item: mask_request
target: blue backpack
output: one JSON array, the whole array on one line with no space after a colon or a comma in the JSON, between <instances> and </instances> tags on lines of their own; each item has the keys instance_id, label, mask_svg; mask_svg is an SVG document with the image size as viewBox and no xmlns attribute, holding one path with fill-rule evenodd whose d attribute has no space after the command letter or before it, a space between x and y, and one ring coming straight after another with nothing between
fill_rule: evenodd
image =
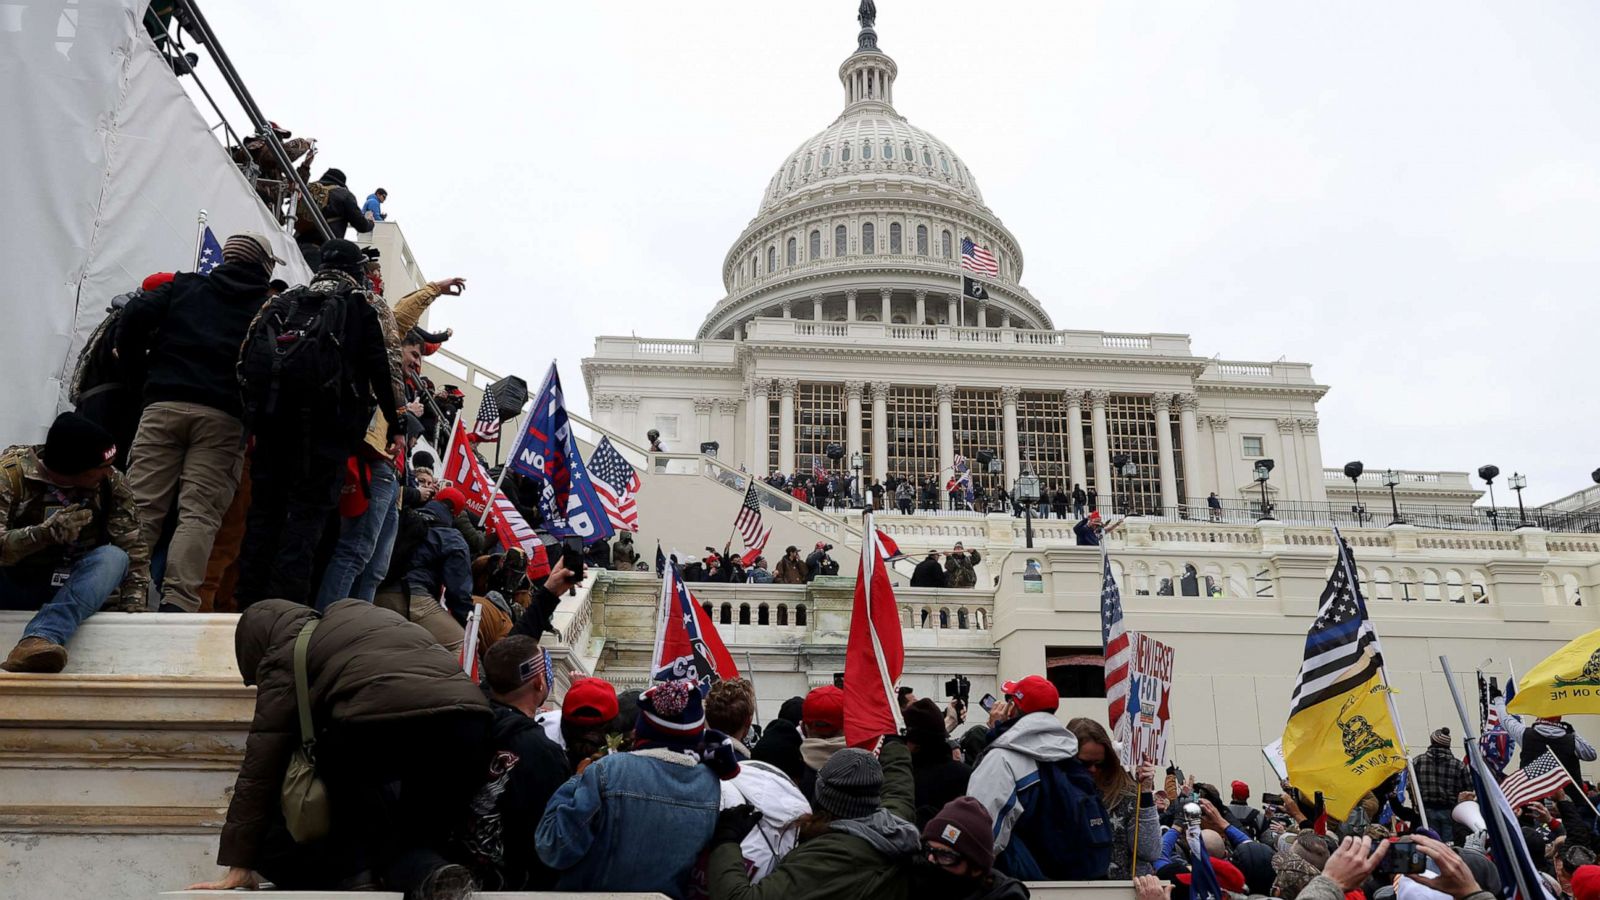
<instances>
[{"instance_id":1,"label":"blue backpack","mask_svg":"<svg viewBox=\"0 0 1600 900\"><path fill-rule=\"evenodd\" d=\"M1039 763L1037 775L1023 779L1017 797L1025 809L1012 829L1009 843L995 866L1010 876L1026 881L1076 881L1105 879L1109 868L1113 829L1092 778L1080 763L1071 758Z\"/></svg>"}]
</instances>

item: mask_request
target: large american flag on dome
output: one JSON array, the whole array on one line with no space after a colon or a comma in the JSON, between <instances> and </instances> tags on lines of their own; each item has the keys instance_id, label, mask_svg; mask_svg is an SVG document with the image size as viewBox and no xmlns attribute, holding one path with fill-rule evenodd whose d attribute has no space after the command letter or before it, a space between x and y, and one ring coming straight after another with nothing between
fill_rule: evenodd
<instances>
[{"instance_id":1,"label":"large american flag on dome","mask_svg":"<svg viewBox=\"0 0 1600 900\"><path fill-rule=\"evenodd\" d=\"M999 270L996 258L986 249L975 244L970 237L963 237L961 245L961 265L963 269L981 275L998 276Z\"/></svg>"}]
</instances>

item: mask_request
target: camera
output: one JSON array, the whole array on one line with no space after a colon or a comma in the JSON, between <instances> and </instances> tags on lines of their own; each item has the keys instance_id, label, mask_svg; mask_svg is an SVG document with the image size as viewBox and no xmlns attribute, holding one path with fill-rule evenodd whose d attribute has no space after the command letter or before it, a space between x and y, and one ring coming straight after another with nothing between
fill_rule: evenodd
<instances>
[{"instance_id":1,"label":"camera","mask_svg":"<svg viewBox=\"0 0 1600 900\"><path fill-rule=\"evenodd\" d=\"M831 544L824 543L821 549L825 552L831 551L835 546Z\"/></svg>"},{"instance_id":2,"label":"camera","mask_svg":"<svg viewBox=\"0 0 1600 900\"><path fill-rule=\"evenodd\" d=\"M1406 839L1401 839L1390 846L1388 854L1379 864L1377 873L1382 876L1420 874L1426 871L1429 860L1421 851L1418 845Z\"/></svg>"},{"instance_id":3,"label":"camera","mask_svg":"<svg viewBox=\"0 0 1600 900\"><path fill-rule=\"evenodd\" d=\"M958 699L965 707L970 693L970 680L966 677L959 674L945 681L944 688L947 697Z\"/></svg>"}]
</instances>

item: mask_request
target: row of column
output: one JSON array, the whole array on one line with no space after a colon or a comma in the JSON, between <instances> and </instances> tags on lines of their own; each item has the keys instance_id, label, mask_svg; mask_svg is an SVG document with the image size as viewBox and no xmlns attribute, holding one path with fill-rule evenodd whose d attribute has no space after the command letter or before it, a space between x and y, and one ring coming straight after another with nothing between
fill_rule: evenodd
<instances>
[{"instance_id":1,"label":"row of column","mask_svg":"<svg viewBox=\"0 0 1600 900\"><path fill-rule=\"evenodd\" d=\"M1191 504L1200 496L1197 399L1193 394L1158 393L1151 396L1156 425L1161 500L1163 507L1177 507L1180 502L1177 488L1175 450L1169 423L1173 404L1177 403L1184 451L1183 470ZM1069 479L1072 484L1085 484L1082 412L1085 400L1089 403L1095 482L1103 494L1112 483L1106 408L1110 395L1109 390L1066 390ZM889 382L845 381L847 455L862 451L862 404L865 392L870 388L873 415L871 433L872 477L882 482L888 475L887 404ZM1002 453L1006 486L1013 486L1022 472L1017 410L1018 386L1000 387L1002 419ZM758 472L766 463L770 436L766 418L773 381L758 379L751 382L750 448L748 458ZM779 472L794 474L794 442L795 394L800 380L777 379L779 398ZM953 399L956 385L936 385L939 470L950 470L954 459Z\"/></svg>"},{"instance_id":2,"label":"row of column","mask_svg":"<svg viewBox=\"0 0 1600 900\"><path fill-rule=\"evenodd\" d=\"M960 326L961 294L949 293L935 296L935 303L941 295L947 303L947 323ZM923 290L914 291L916 306L914 324L921 325L927 321L927 310L928 292ZM880 289L879 294L880 305L879 322L891 322L892 289ZM851 289L844 292L846 303L846 321L860 321L858 314L858 290ZM821 294L812 294L807 299L811 305L811 318L815 321L822 321L825 296ZM977 300L977 327L988 327L990 300ZM794 317L795 300L785 299L780 302L781 317L787 319ZM1011 327L1011 316L1008 310L1000 309L999 327L1007 328Z\"/></svg>"}]
</instances>

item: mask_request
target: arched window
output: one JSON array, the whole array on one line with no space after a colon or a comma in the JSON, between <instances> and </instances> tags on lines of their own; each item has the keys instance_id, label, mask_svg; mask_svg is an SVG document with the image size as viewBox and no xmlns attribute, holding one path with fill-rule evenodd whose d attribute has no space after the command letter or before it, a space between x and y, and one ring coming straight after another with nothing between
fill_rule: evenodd
<instances>
[{"instance_id":1,"label":"arched window","mask_svg":"<svg viewBox=\"0 0 1600 900\"><path fill-rule=\"evenodd\" d=\"M798 249L797 241L793 236L787 239L786 250L786 264L792 266L797 263Z\"/></svg>"},{"instance_id":2,"label":"arched window","mask_svg":"<svg viewBox=\"0 0 1600 900\"><path fill-rule=\"evenodd\" d=\"M867 254L871 254L875 253L875 227L873 223L869 222L862 225L862 253Z\"/></svg>"},{"instance_id":3,"label":"arched window","mask_svg":"<svg viewBox=\"0 0 1600 900\"><path fill-rule=\"evenodd\" d=\"M940 159L941 170L947 175L950 174L950 168L948 160L942 153Z\"/></svg>"},{"instance_id":4,"label":"arched window","mask_svg":"<svg viewBox=\"0 0 1600 900\"><path fill-rule=\"evenodd\" d=\"M834 245L833 256L840 257L847 255L847 228L843 225L839 225L835 228L834 235Z\"/></svg>"},{"instance_id":5,"label":"arched window","mask_svg":"<svg viewBox=\"0 0 1600 900\"><path fill-rule=\"evenodd\" d=\"M925 628L929 627L930 615L930 609L926 607L921 609L920 616L920 627Z\"/></svg>"},{"instance_id":6,"label":"arched window","mask_svg":"<svg viewBox=\"0 0 1600 900\"><path fill-rule=\"evenodd\" d=\"M964 630L969 627L968 612L967 608L959 608L957 611L958 629Z\"/></svg>"},{"instance_id":7,"label":"arched window","mask_svg":"<svg viewBox=\"0 0 1600 900\"><path fill-rule=\"evenodd\" d=\"M902 232L902 227L900 223L896 222L890 224L890 244L889 253L897 255L903 253Z\"/></svg>"},{"instance_id":8,"label":"arched window","mask_svg":"<svg viewBox=\"0 0 1600 900\"><path fill-rule=\"evenodd\" d=\"M944 629L950 628L951 618L949 608L941 608L939 612L939 628Z\"/></svg>"},{"instance_id":9,"label":"arched window","mask_svg":"<svg viewBox=\"0 0 1600 900\"><path fill-rule=\"evenodd\" d=\"M775 246L769 246L767 257L767 271L769 274L777 270L777 252Z\"/></svg>"},{"instance_id":10,"label":"arched window","mask_svg":"<svg viewBox=\"0 0 1600 900\"><path fill-rule=\"evenodd\" d=\"M914 160L914 156L912 147L910 143L907 142L902 144L902 158L909 163Z\"/></svg>"},{"instance_id":11,"label":"arched window","mask_svg":"<svg viewBox=\"0 0 1600 900\"><path fill-rule=\"evenodd\" d=\"M713 606L710 602L703 602L701 605L709 621L715 619L715 614Z\"/></svg>"},{"instance_id":12,"label":"arched window","mask_svg":"<svg viewBox=\"0 0 1600 900\"><path fill-rule=\"evenodd\" d=\"M832 151L830 146L822 151L820 165L825 169L831 165L832 157Z\"/></svg>"},{"instance_id":13,"label":"arched window","mask_svg":"<svg viewBox=\"0 0 1600 900\"><path fill-rule=\"evenodd\" d=\"M762 625L770 625L770 613L768 604L762 603L757 607L757 624Z\"/></svg>"},{"instance_id":14,"label":"arched window","mask_svg":"<svg viewBox=\"0 0 1600 900\"><path fill-rule=\"evenodd\" d=\"M809 259L814 260L821 257L821 235L820 231L815 229L810 232L809 239Z\"/></svg>"},{"instance_id":15,"label":"arched window","mask_svg":"<svg viewBox=\"0 0 1600 900\"><path fill-rule=\"evenodd\" d=\"M933 163L931 152L925 147L922 154L924 165L931 167Z\"/></svg>"},{"instance_id":16,"label":"arched window","mask_svg":"<svg viewBox=\"0 0 1600 900\"><path fill-rule=\"evenodd\" d=\"M840 158L842 163L851 161L851 146L848 142L842 145Z\"/></svg>"},{"instance_id":17,"label":"arched window","mask_svg":"<svg viewBox=\"0 0 1600 900\"><path fill-rule=\"evenodd\" d=\"M807 174L810 174L812 170L812 163L813 161L812 156L809 152L806 154L803 171Z\"/></svg>"},{"instance_id":18,"label":"arched window","mask_svg":"<svg viewBox=\"0 0 1600 900\"><path fill-rule=\"evenodd\" d=\"M950 230L943 230L941 237L941 254L944 259L952 259L952 236Z\"/></svg>"},{"instance_id":19,"label":"arched window","mask_svg":"<svg viewBox=\"0 0 1600 900\"><path fill-rule=\"evenodd\" d=\"M789 624L788 607L786 604L779 604L777 608L777 624L780 626L786 626Z\"/></svg>"},{"instance_id":20,"label":"arched window","mask_svg":"<svg viewBox=\"0 0 1600 900\"><path fill-rule=\"evenodd\" d=\"M723 603L720 608L719 624L732 624L732 605L729 603Z\"/></svg>"},{"instance_id":21,"label":"arched window","mask_svg":"<svg viewBox=\"0 0 1600 900\"><path fill-rule=\"evenodd\" d=\"M804 604L797 604L795 608L795 626L802 627L806 626L806 608Z\"/></svg>"},{"instance_id":22,"label":"arched window","mask_svg":"<svg viewBox=\"0 0 1600 900\"><path fill-rule=\"evenodd\" d=\"M917 255L922 256L928 255L928 230L926 226L919 224L916 231L916 251Z\"/></svg>"},{"instance_id":23,"label":"arched window","mask_svg":"<svg viewBox=\"0 0 1600 900\"><path fill-rule=\"evenodd\" d=\"M894 157L894 148L891 140L885 139L882 150L883 150L883 158L887 160L892 160Z\"/></svg>"},{"instance_id":24,"label":"arched window","mask_svg":"<svg viewBox=\"0 0 1600 900\"><path fill-rule=\"evenodd\" d=\"M791 163L788 169L787 182L791 183L794 181L796 174L796 163L792 162Z\"/></svg>"},{"instance_id":25,"label":"arched window","mask_svg":"<svg viewBox=\"0 0 1600 900\"><path fill-rule=\"evenodd\" d=\"M743 625L751 625L751 609L749 604L744 603L739 605L739 613L738 624Z\"/></svg>"},{"instance_id":26,"label":"arched window","mask_svg":"<svg viewBox=\"0 0 1600 900\"><path fill-rule=\"evenodd\" d=\"M862 156L864 160L872 158L873 150L870 142L864 141L862 147Z\"/></svg>"},{"instance_id":27,"label":"arched window","mask_svg":"<svg viewBox=\"0 0 1600 900\"><path fill-rule=\"evenodd\" d=\"M750 269L750 275L753 279L759 274L758 265L758 258L756 253L752 252L749 257Z\"/></svg>"}]
</instances>

